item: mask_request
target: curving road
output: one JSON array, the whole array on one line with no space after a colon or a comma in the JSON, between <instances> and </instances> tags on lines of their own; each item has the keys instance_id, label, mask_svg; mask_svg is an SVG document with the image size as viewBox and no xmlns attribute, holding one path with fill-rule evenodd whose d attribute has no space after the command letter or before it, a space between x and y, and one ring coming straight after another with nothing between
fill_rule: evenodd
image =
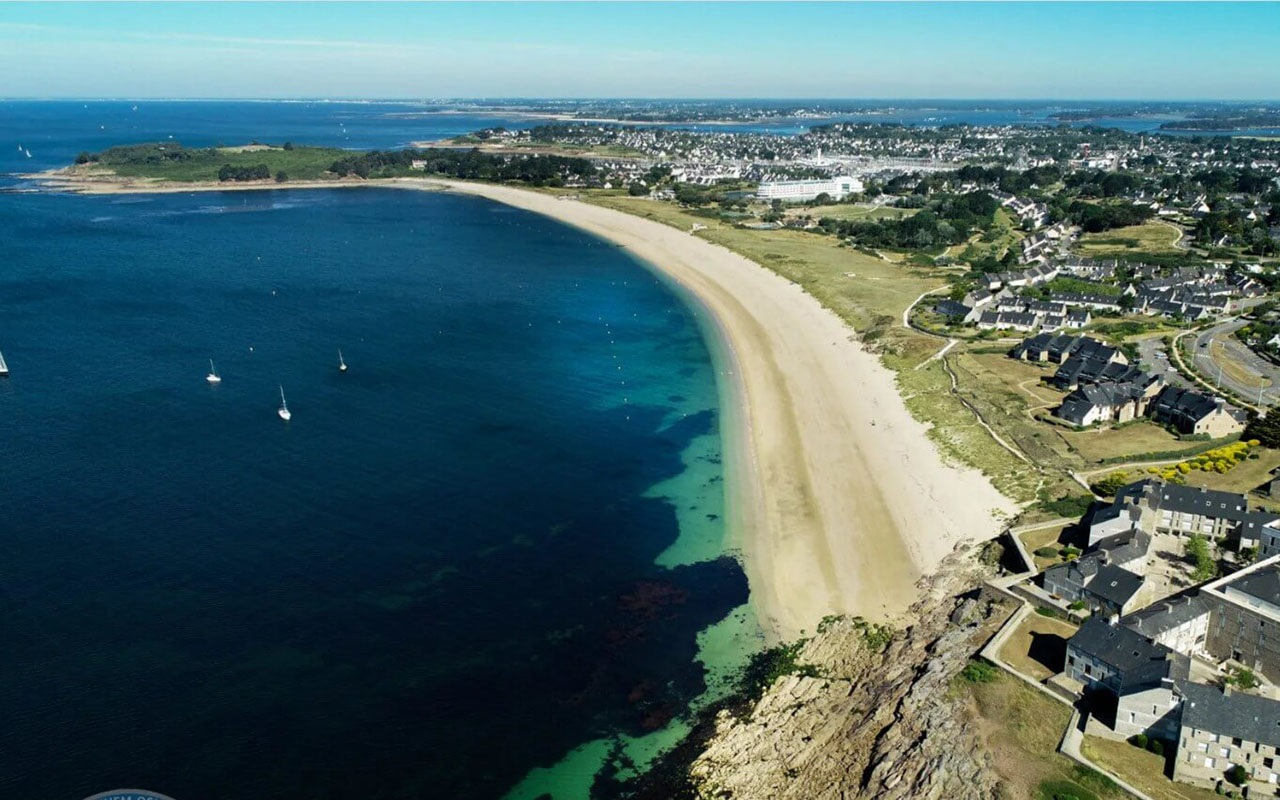
<instances>
[{"instance_id":1,"label":"curving road","mask_svg":"<svg viewBox=\"0 0 1280 800\"><path fill-rule=\"evenodd\" d=\"M1234 333L1248 323L1244 320L1230 319L1200 332L1194 337L1191 352L1197 369L1207 381L1231 390L1252 402L1267 406L1280 403L1280 368L1263 359L1234 337ZM1238 372L1248 373L1250 379L1241 379L1222 369L1219 362L1232 364Z\"/></svg>"}]
</instances>

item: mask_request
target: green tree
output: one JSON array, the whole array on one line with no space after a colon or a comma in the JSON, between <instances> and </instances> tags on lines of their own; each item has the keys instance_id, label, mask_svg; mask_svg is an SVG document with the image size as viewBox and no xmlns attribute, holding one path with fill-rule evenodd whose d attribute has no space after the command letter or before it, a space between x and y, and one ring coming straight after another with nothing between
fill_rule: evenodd
<instances>
[{"instance_id":1,"label":"green tree","mask_svg":"<svg viewBox=\"0 0 1280 800\"><path fill-rule=\"evenodd\" d=\"M1194 534L1187 541L1185 548L1186 556L1194 566L1193 577L1198 583L1208 580L1217 574L1217 565L1210 552L1208 540L1198 534Z\"/></svg>"}]
</instances>

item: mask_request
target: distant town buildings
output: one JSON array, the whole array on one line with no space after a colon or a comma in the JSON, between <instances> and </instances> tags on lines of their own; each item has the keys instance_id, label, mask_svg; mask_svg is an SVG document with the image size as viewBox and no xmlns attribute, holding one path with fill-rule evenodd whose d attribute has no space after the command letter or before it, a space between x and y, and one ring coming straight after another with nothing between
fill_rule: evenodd
<instances>
[{"instance_id":1,"label":"distant town buildings","mask_svg":"<svg viewBox=\"0 0 1280 800\"><path fill-rule=\"evenodd\" d=\"M760 183L757 194L760 199L765 201L780 200L784 202L805 202L814 200L825 194L833 200L841 200L851 194L863 192L864 185L859 179L846 175L827 179L820 179L785 181L769 181Z\"/></svg>"}]
</instances>

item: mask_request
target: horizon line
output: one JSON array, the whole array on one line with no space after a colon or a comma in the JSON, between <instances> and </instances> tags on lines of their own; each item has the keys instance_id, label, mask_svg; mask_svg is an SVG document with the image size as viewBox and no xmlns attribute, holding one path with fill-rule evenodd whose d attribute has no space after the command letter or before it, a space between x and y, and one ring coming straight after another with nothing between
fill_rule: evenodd
<instances>
[{"instance_id":1,"label":"horizon line","mask_svg":"<svg viewBox=\"0 0 1280 800\"><path fill-rule=\"evenodd\" d=\"M590 102L612 101L681 102L713 101L736 102L762 101L799 103L822 102L957 102L1122 103L1200 104L1209 103L1250 104L1280 104L1280 98L1162 98L1044 97L1027 96L1011 97L926 97L922 96L804 97L628 96L461 96L430 98L418 96L215 96L43 95L2 95L0 101L99 102L126 101L179 102L319 102L444 104L450 102L500 101L504 102L527 101Z\"/></svg>"}]
</instances>

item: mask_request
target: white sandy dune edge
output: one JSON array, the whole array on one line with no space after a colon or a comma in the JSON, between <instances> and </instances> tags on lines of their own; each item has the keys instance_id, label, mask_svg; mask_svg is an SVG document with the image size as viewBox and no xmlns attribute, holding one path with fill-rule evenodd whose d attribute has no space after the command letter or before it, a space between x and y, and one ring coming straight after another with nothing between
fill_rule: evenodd
<instances>
[{"instance_id":1,"label":"white sandy dune edge","mask_svg":"<svg viewBox=\"0 0 1280 800\"><path fill-rule=\"evenodd\" d=\"M991 538L1001 530L997 512L1009 513L1015 508L979 471L947 465L926 435L926 427L911 417L898 393L893 374L851 337L852 329L795 284L737 254L660 223L597 206L503 186L446 182L449 188L550 216L618 243L687 287L717 318L734 354L747 434L737 444L748 453L733 452L734 431L724 431L730 466L728 524L740 538L754 605L773 635L787 639L812 630L825 614L844 613L882 619L899 617L919 595L914 584L960 543Z\"/></svg>"}]
</instances>

